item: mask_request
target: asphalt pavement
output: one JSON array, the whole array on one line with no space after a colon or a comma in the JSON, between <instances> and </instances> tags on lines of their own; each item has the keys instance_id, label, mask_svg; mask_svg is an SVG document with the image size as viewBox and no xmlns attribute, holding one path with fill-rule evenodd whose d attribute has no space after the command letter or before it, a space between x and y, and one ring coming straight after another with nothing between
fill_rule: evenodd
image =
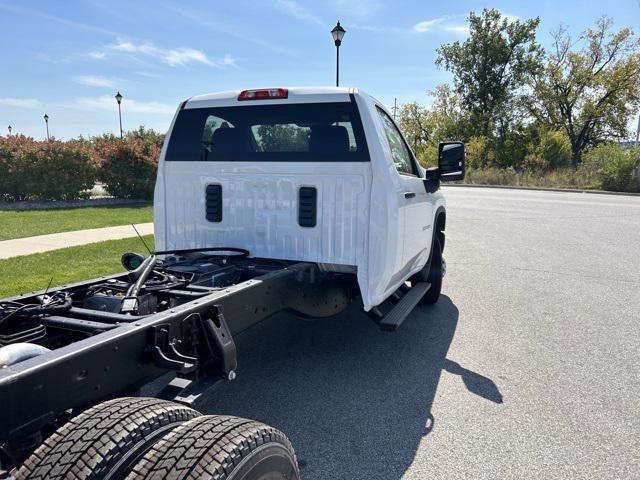
<instances>
[{"instance_id":1,"label":"asphalt pavement","mask_svg":"<svg viewBox=\"0 0 640 480\"><path fill-rule=\"evenodd\" d=\"M286 432L297 451L303 479L629 479L640 477L640 197L455 187L444 189L448 201L445 257L448 267L441 300L434 306L419 306L396 333L380 332L367 316L352 309L328 320L302 321L290 315L279 315L242 334L237 341L239 360L238 379L209 397L203 412L238 415L263 421Z\"/></svg>"}]
</instances>

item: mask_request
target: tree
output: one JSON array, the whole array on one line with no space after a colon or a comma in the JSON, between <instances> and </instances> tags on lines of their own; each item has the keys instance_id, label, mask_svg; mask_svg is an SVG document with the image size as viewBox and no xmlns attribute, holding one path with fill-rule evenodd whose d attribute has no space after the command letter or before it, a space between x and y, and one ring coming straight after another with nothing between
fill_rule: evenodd
<instances>
[{"instance_id":1,"label":"tree","mask_svg":"<svg viewBox=\"0 0 640 480\"><path fill-rule=\"evenodd\" d=\"M461 96L447 84L441 84L428 94L434 99L430 109L430 121L432 128L431 136L434 142L450 140L464 140L468 138L472 135L472 129L468 113L465 110Z\"/></svg>"},{"instance_id":2,"label":"tree","mask_svg":"<svg viewBox=\"0 0 640 480\"><path fill-rule=\"evenodd\" d=\"M474 134L489 137L493 136L495 126L504 115L509 112L508 103L518 89L524 86L530 76L540 68L541 47L536 43L535 36L539 22L539 18L523 21L517 20L511 21L494 9L484 9L481 16L471 12L469 16L470 35L463 43L457 42L443 45L439 48L436 63L453 73L456 92L461 96L464 107L472 114L473 125L477 125ZM502 123L503 131L508 127Z\"/></svg>"},{"instance_id":3,"label":"tree","mask_svg":"<svg viewBox=\"0 0 640 480\"><path fill-rule=\"evenodd\" d=\"M580 37L581 49L573 51L574 44L566 29L561 28L555 33L552 52L547 56L543 71L533 77L533 94L529 99L530 111L540 122L565 131L571 143L571 160L574 167L581 161L583 151L607 138L627 136L627 121L640 103L640 39L635 37L632 30L627 28L612 33L612 20L602 17L593 29L587 29Z\"/></svg>"},{"instance_id":4,"label":"tree","mask_svg":"<svg viewBox=\"0 0 640 480\"><path fill-rule=\"evenodd\" d=\"M418 147L424 143L429 141L430 137L429 113L426 108L420 105L416 102L412 102L404 105L400 108L398 124L415 153L418 154Z\"/></svg>"},{"instance_id":5,"label":"tree","mask_svg":"<svg viewBox=\"0 0 640 480\"><path fill-rule=\"evenodd\" d=\"M415 101L401 106L398 118L398 124L416 155L423 165L431 165L436 158L437 146L438 142L449 140L463 140L468 138L468 116L463 109L460 96L446 84L441 84L428 94L434 99L429 107L422 106Z\"/></svg>"},{"instance_id":6,"label":"tree","mask_svg":"<svg viewBox=\"0 0 640 480\"><path fill-rule=\"evenodd\" d=\"M457 41L451 44L442 45L438 50L437 63L453 73L456 91L461 95L464 106L475 116L474 120L480 122L480 134L488 136L499 112L515 91L524 85L529 76L539 68L542 50L535 40L535 32L539 23L539 17L522 22L518 20L510 21L496 9L484 9L481 16L471 12L469 16L470 35L462 44Z\"/></svg>"}]
</instances>

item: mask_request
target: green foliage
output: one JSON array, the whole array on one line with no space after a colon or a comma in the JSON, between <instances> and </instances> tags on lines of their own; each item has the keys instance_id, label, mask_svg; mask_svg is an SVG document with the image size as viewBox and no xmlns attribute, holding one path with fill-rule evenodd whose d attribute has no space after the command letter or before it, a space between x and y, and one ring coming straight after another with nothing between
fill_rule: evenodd
<instances>
[{"instance_id":1,"label":"green foliage","mask_svg":"<svg viewBox=\"0 0 640 480\"><path fill-rule=\"evenodd\" d=\"M534 170L546 170L570 167L571 157L571 145L568 138L563 132L555 130L549 130L541 133L537 143L529 146L529 151L525 158L525 167Z\"/></svg>"},{"instance_id":2,"label":"green foliage","mask_svg":"<svg viewBox=\"0 0 640 480\"><path fill-rule=\"evenodd\" d=\"M0 137L0 199L5 201L40 200L67 200L79 198L86 195L86 191L94 186L95 168L90 151L85 144L76 141L62 142L55 140L40 142L24 136Z\"/></svg>"},{"instance_id":3,"label":"green foliage","mask_svg":"<svg viewBox=\"0 0 640 480\"><path fill-rule=\"evenodd\" d=\"M630 148L626 148L616 144L609 143L602 144L586 152L582 170L597 174L600 179L602 189L613 191L640 192L640 147Z\"/></svg>"},{"instance_id":4,"label":"green foliage","mask_svg":"<svg viewBox=\"0 0 640 480\"><path fill-rule=\"evenodd\" d=\"M27 292L44 289L53 277L53 286L71 283L124 271L120 259L123 252L132 251L144 251L144 247L138 238L133 237L125 239L105 241L86 245L55 250L48 252L10 258L0 260L0 275L3 280L0 284L0 298ZM146 243L153 249L154 245L153 235L143 236Z\"/></svg>"},{"instance_id":5,"label":"green foliage","mask_svg":"<svg viewBox=\"0 0 640 480\"><path fill-rule=\"evenodd\" d=\"M148 206L107 206L105 207L88 207L17 211L0 211L0 241L5 240L46 234L112 226L152 222L152 207Z\"/></svg>"},{"instance_id":6,"label":"green foliage","mask_svg":"<svg viewBox=\"0 0 640 480\"><path fill-rule=\"evenodd\" d=\"M469 117L463 109L460 96L447 85L438 85L430 94L433 99L433 104L429 107L424 107L414 102L401 106L398 118L398 124L411 148L422 165L427 166L433 166L437 164L437 147L439 142L466 138L469 130Z\"/></svg>"},{"instance_id":7,"label":"green foliage","mask_svg":"<svg viewBox=\"0 0 640 480\"><path fill-rule=\"evenodd\" d=\"M162 148L165 138L165 134L157 132L152 129L148 129L141 125L135 130L128 131L124 137L128 140L138 140L142 141L146 144L154 145L160 149Z\"/></svg>"},{"instance_id":8,"label":"green foliage","mask_svg":"<svg viewBox=\"0 0 640 480\"><path fill-rule=\"evenodd\" d=\"M128 140L101 138L95 142L95 150L99 166L98 179L106 184L107 191L112 195L119 198L144 199L152 199L160 150L157 144L140 139Z\"/></svg>"},{"instance_id":9,"label":"green foliage","mask_svg":"<svg viewBox=\"0 0 640 480\"><path fill-rule=\"evenodd\" d=\"M640 38L635 36L630 28L612 31L612 20L602 17L594 29L587 29L582 35L579 43L574 42L565 29L559 29L554 36L554 45L547 57L544 68L534 76L532 83L533 92L527 100L529 111L538 122L551 128L565 131L572 145L572 162L575 168L581 160L582 152L606 138L624 138L627 134L627 121L630 115L636 112L640 102Z\"/></svg>"},{"instance_id":10,"label":"green foliage","mask_svg":"<svg viewBox=\"0 0 640 480\"><path fill-rule=\"evenodd\" d=\"M402 131L408 143L418 158L424 158L423 149L427 146L430 139L430 134L433 130L433 125L430 111L416 102L412 102L402 106L400 109L397 122L399 127Z\"/></svg>"},{"instance_id":11,"label":"green foliage","mask_svg":"<svg viewBox=\"0 0 640 480\"><path fill-rule=\"evenodd\" d=\"M551 171L529 170L518 170L511 168L505 168L489 167L484 169L469 169L466 174L465 183L482 185L488 185L557 188L586 189L590 189L599 188L599 180L592 175L586 175L582 172L569 168L555 170Z\"/></svg>"},{"instance_id":12,"label":"green foliage","mask_svg":"<svg viewBox=\"0 0 640 480\"><path fill-rule=\"evenodd\" d=\"M469 14L469 37L464 41L441 45L436 62L454 74L454 88L441 84L431 93L434 102L427 108L414 102L401 108L399 124L423 165L433 165L438 142L446 140L462 140L466 142L468 174L466 181L492 184L525 185L634 191L640 190L639 149L628 149L612 144L597 146L613 139L629 138L629 119L640 107L640 40L629 27L614 31L611 20L602 17L593 28L586 30L576 43L563 28L555 34L553 47L547 53L538 45L535 37L539 19L511 21L493 9L486 9L480 14Z\"/></svg>"},{"instance_id":13,"label":"green foliage","mask_svg":"<svg viewBox=\"0 0 640 480\"><path fill-rule=\"evenodd\" d=\"M486 152L489 142L487 138L483 136L474 136L467 141L466 146L466 164L469 169L479 169L482 167L483 159L486 155Z\"/></svg>"},{"instance_id":14,"label":"green foliage","mask_svg":"<svg viewBox=\"0 0 640 480\"><path fill-rule=\"evenodd\" d=\"M494 166L500 168L521 168L523 160L526 154L527 138L522 132L510 130L500 139L493 139L487 158L487 165Z\"/></svg>"},{"instance_id":15,"label":"green foliage","mask_svg":"<svg viewBox=\"0 0 640 480\"><path fill-rule=\"evenodd\" d=\"M437 166L438 162L438 147L430 142L428 143L424 143L420 145L417 155L417 159L422 166L426 168Z\"/></svg>"},{"instance_id":16,"label":"green foliage","mask_svg":"<svg viewBox=\"0 0 640 480\"><path fill-rule=\"evenodd\" d=\"M540 66L539 60L542 50L535 40L535 33L539 22L538 18L522 21L517 20L511 21L495 9L484 9L480 15L470 12L469 19L470 36L462 43L458 42L442 45L438 50L437 63L453 73L456 92L462 97L462 103L472 116L473 134L489 137L497 123L497 115L509 111L507 106L514 93Z\"/></svg>"}]
</instances>

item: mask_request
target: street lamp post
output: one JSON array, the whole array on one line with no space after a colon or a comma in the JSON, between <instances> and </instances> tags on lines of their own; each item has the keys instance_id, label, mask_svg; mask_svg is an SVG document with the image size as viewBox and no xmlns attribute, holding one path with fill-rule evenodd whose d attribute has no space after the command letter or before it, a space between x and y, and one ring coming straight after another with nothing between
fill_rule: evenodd
<instances>
[{"instance_id":1,"label":"street lamp post","mask_svg":"<svg viewBox=\"0 0 640 480\"><path fill-rule=\"evenodd\" d=\"M123 137L122 121L121 112L121 104L123 96L121 95L119 91L118 91L115 97L118 104L119 118L120 134L121 140Z\"/></svg>"},{"instance_id":2,"label":"street lamp post","mask_svg":"<svg viewBox=\"0 0 640 480\"><path fill-rule=\"evenodd\" d=\"M45 112L44 118L46 125L47 140L49 141L50 140L48 124L49 117Z\"/></svg>"},{"instance_id":3,"label":"street lamp post","mask_svg":"<svg viewBox=\"0 0 640 480\"><path fill-rule=\"evenodd\" d=\"M341 44L343 38L346 31L340 24L339 20L336 25L331 31L332 36L336 47L336 86L339 86L339 48Z\"/></svg>"}]
</instances>

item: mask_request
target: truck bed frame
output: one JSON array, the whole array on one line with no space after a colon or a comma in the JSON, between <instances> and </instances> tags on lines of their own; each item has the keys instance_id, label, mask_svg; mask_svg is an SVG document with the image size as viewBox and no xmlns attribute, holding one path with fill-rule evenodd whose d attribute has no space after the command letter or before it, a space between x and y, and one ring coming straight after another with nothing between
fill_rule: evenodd
<instances>
[{"instance_id":1,"label":"truck bed frame","mask_svg":"<svg viewBox=\"0 0 640 480\"><path fill-rule=\"evenodd\" d=\"M189 286L165 292L185 302L161 312L145 315L134 315L93 310L74 306L62 315L43 315L36 320L51 332L66 332L79 335L80 339L40 355L0 369L0 426L0 443L4 455L9 457L14 464L27 456L42 442L42 438L73 415L104 400L137 393L141 387L170 372L176 374L158 396L192 405L212 385L222 380L232 381L236 375L236 353L234 336L273 314L286 310L298 312L306 316L325 317L333 315L344 309L357 295L354 279L349 275L326 278L314 264L255 259L256 263L268 271L245 281L221 288ZM107 281L124 281L128 277L126 273L49 289L49 295L59 291L78 292ZM45 292L35 292L5 300L24 304L37 302Z\"/></svg>"}]
</instances>

